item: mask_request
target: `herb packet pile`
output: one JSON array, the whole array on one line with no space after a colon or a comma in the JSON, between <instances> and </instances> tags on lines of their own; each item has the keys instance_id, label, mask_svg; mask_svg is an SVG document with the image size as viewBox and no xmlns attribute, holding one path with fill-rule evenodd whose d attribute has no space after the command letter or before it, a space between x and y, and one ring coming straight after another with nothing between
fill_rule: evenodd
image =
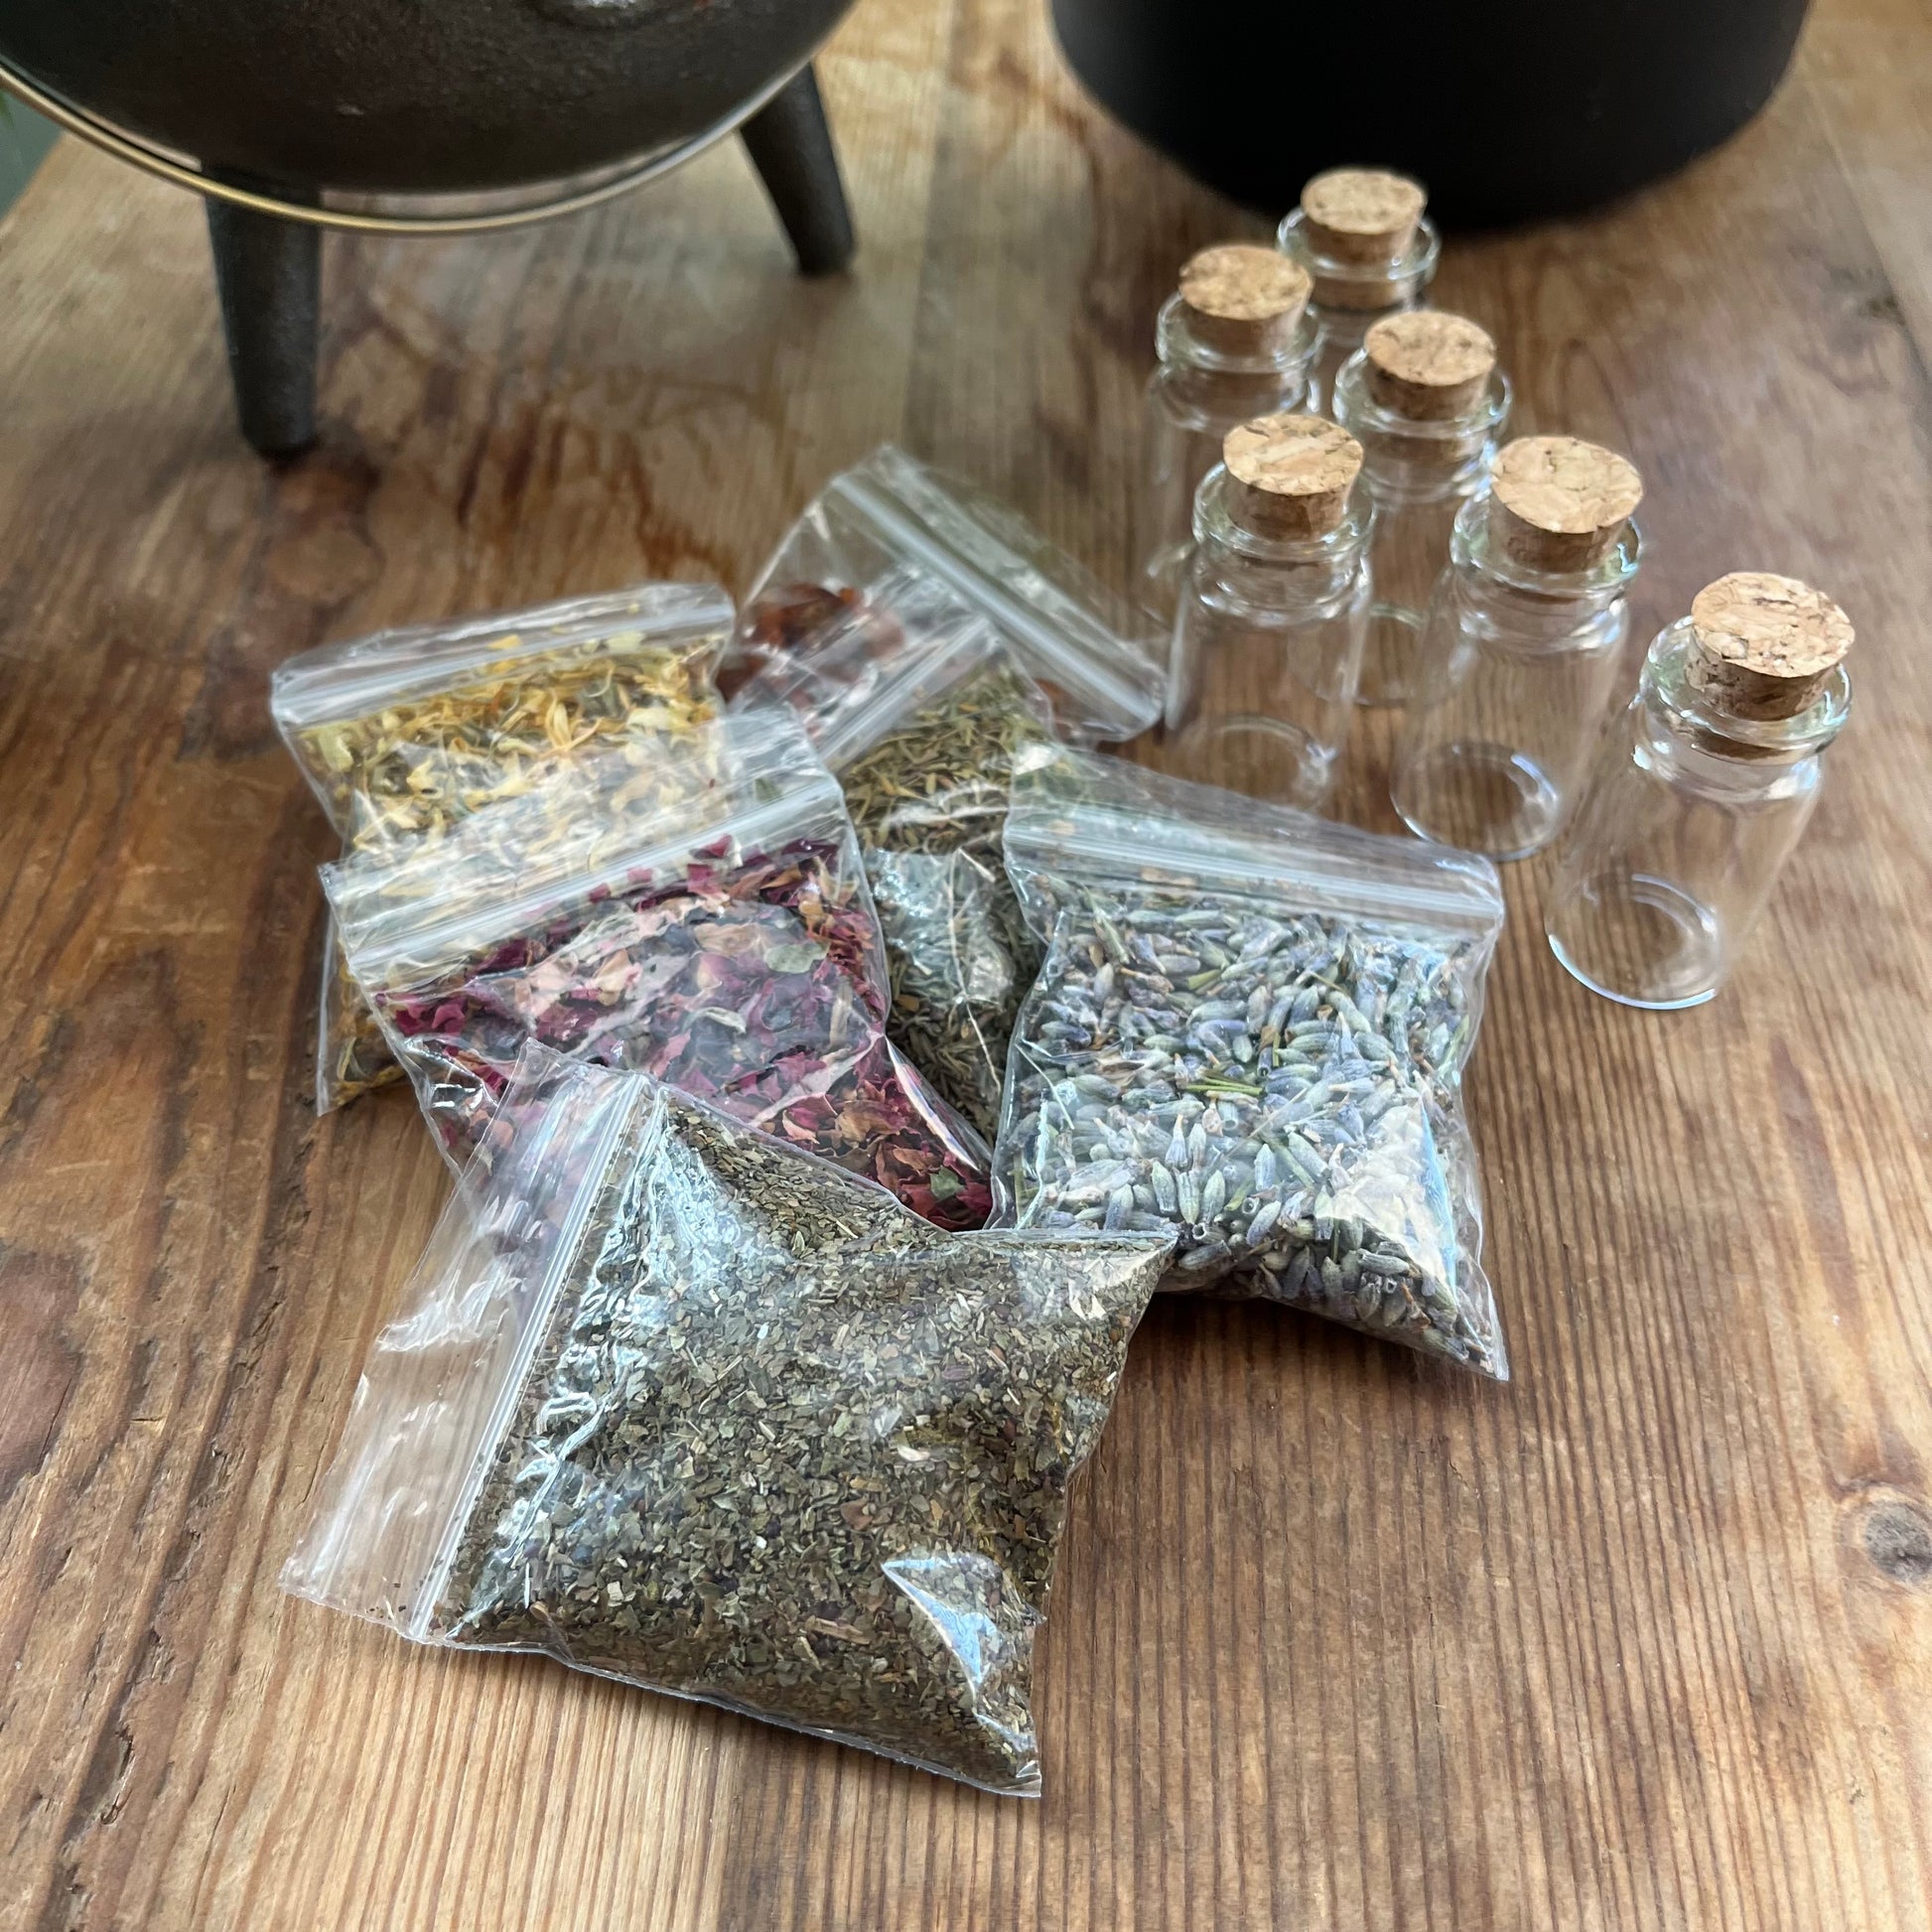
<instances>
[{"instance_id":1,"label":"herb packet pile","mask_svg":"<svg viewBox=\"0 0 1932 1932\"><path fill-rule=\"evenodd\" d=\"M378 1339L285 1587L426 1642L523 1651L870 1748L1004 1793L1038 1792L1031 1670L1073 1476L1101 1434L1133 1329L1155 1289L1276 1300L1503 1379L1508 1363L1480 1254L1480 1192L1459 1091L1503 907L1486 861L1339 826L1090 755L1159 719L1164 655L1098 586L1003 507L888 447L830 483L779 546L735 632L723 593L669 586L307 654L277 676L275 717L345 844L323 874L345 974L332 974L318 1101L325 1109L400 1066L461 1181L395 1321Z\"/></svg>"},{"instance_id":2,"label":"herb packet pile","mask_svg":"<svg viewBox=\"0 0 1932 1932\"><path fill-rule=\"evenodd\" d=\"M1459 1078L1479 1023L1483 981L1504 914L1497 875L1487 860L1412 840L1388 838L1110 761L1066 751L1019 775L1005 833L1009 868L1046 958L1016 1025L1009 1089L995 1156L996 1224L1170 1231L1177 1240L1167 1289L1274 1299L1505 1380L1507 1360L1489 1285L1480 1265L1480 1205L1474 1154L1463 1117Z\"/></svg>"},{"instance_id":3,"label":"herb packet pile","mask_svg":"<svg viewBox=\"0 0 1932 1932\"><path fill-rule=\"evenodd\" d=\"M843 1173L645 1077L590 1068L532 1047L510 1098L515 1137L461 1192L370 1359L345 1436L283 1582L292 1591L433 1643L525 1651L882 1752L1003 1793L1038 1793L1031 1670L1073 1476L1103 1429L1131 1336L1160 1274L1172 1237L1041 1231L944 1235Z\"/></svg>"},{"instance_id":4,"label":"herb packet pile","mask_svg":"<svg viewBox=\"0 0 1932 1932\"><path fill-rule=\"evenodd\" d=\"M278 728L350 856L437 842L473 813L525 792L562 764L607 752L624 756L644 782L660 753L718 714L713 675L735 621L730 598L716 586L656 584L468 621L410 627L301 653L278 667L271 681L271 711ZM331 933L325 965L317 1072L317 1109L322 1114L401 1076Z\"/></svg>"},{"instance_id":5,"label":"herb packet pile","mask_svg":"<svg viewBox=\"0 0 1932 1932\"><path fill-rule=\"evenodd\" d=\"M485 1137L518 1053L529 1039L596 1063L646 1070L754 1125L861 1173L942 1226L979 1226L990 1204L984 1146L886 1037L889 980L862 862L838 787L790 718L768 714L698 727L640 774L623 756L581 761L454 825L438 843L354 853L322 873L352 972L454 1166Z\"/></svg>"}]
</instances>

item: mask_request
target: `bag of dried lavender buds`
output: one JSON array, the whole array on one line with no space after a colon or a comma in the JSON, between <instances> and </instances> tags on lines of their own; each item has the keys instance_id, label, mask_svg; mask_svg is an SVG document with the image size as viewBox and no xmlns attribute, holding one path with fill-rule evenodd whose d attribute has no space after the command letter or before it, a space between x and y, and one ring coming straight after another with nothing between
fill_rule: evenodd
<instances>
[{"instance_id":1,"label":"bag of dried lavender buds","mask_svg":"<svg viewBox=\"0 0 1932 1932\"><path fill-rule=\"evenodd\" d=\"M301 653L278 667L271 680L271 715L347 851L384 850L400 842L439 838L457 820L497 799L519 794L557 764L620 744L646 765L662 748L718 714L713 676L735 618L729 597L715 585L655 584L478 619L392 630ZM331 927L323 971L316 1103L322 1114L401 1076L345 967Z\"/></svg>"},{"instance_id":2,"label":"bag of dried lavender buds","mask_svg":"<svg viewBox=\"0 0 1932 1932\"><path fill-rule=\"evenodd\" d=\"M1165 1288L1284 1302L1505 1380L1508 1367L1490 1287L1480 1265L1481 1199L1459 1089L1505 908L1489 862L1444 847L1376 835L1110 760L1064 752L1018 776L1005 839L1009 869L1046 959L1016 1023L995 1168L996 1225L1174 1231L1178 1241Z\"/></svg>"},{"instance_id":3,"label":"bag of dried lavender buds","mask_svg":"<svg viewBox=\"0 0 1932 1932\"><path fill-rule=\"evenodd\" d=\"M645 1077L593 1069L532 1049L508 1101L519 1128L500 1160L460 1191L366 1365L345 1433L282 1584L295 1594L376 1621L420 1642L524 1652L880 1752L1001 1793L1038 1795L1031 1669L1073 1477L1105 1425L1131 1335L1161 1272L1170 1241L1143 1235L937 1232L875 1189Z\"/></svg>"},{"instance_id":4,"label":"bag of dried lavender buds","mask_svg":"<svg viewBox=\"0 0 1932 1932\"><path fill-rule=\"evenodd\" d=\"M1020 664L1050 697L1063 736L1082 742L1131 739L1159 720L1166 696L1166 639L1150 636L1144 618L1015 512L969 483L941 473L888 444L830 482L783 539L750 595L720 685L729 693L761 663L799 646L829 618L845 610L871 608L885 587L909 571L944 584L997 629Z\"/></svg>"},{"instance_id":5,"label":"bag of dried lavender buds","mask_svg":"<svg viewBox=\"0 0 1932 1932\"><path fill-rule=\"evenodd\" d=\"M649 1071L743 1119L867 1176L942 1226L979 1226L990 1204L985 1146L887 1039L888 973L861 858L838 786L789 716L770 714L702 725L639 770L627 746L560 768L523 794L475 811L434 843L352 854L322 872L350 968L454 1166L483 1140L518 1052L531 1039L592 1062Z\"/></svg>"},{"instance_id":6,"label":"bag of dried lavender buds","mask_svg":"<svg viewBox=\"0 0 1932 1932\"><path fill-rule=\"evenodd\" d=\"M1038 961L1005 871L1002 840L1015 759L1052 740L1052 710L990 625L939 581L901 574L886 579L864 607L842 608L790 652L765 663L732 701L735 712L789 706L841 782L862 847L886 946L894 993L888 1033L944 1097L990 1139L997 1127L1011 1024Z\"/></svg>"}]
</instances>

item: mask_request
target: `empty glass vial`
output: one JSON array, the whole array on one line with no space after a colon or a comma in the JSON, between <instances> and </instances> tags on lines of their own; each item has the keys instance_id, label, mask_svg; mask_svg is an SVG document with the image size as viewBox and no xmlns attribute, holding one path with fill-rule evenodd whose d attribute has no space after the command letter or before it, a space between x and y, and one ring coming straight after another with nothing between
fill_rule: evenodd
<instances>
[{"instance_id":1,"label":"empty glass vial","mask_svg":"<svg viewBox=\"0 0 1932 1932\"><path fill-rule=\"evenodd\" d=\"M1361 345L1367 329L1381 317L1417 307L1434 276L1440 255L1440 236L1424 215L1427 198L1419 183L1387 171L1344 168L1317 174L1304 187L1300 206L1279 224L1278 247L1307 271L1311 279L1311 310L1321 332L1304 407L1313 414L1332 402L1334 378L1340 367Z\"/></svg>"},{"instance_id":2,"label":"empty glass vial","mask_svg":"<svg viewBox=\"0 0 1932 1932\"><path fill-rule=\"evenodd\" d=\"M1821 781L1821 757L1846 721L1852 691L1843 659L1853 640L1853 626L1836 604L1798 581L1766 573L1735 573L1701 591L1689 617L1669 625L1650 645L1636 697L1603 741L1584 799L1560 851L1559 878L1546 919L1550 943L1567 970L1593 991L1630 1006L1668 1010L1702 1003L1722 985L1811 813Z\"/></svg>"},{"instance_id":3,"label":"empty glass vial","mask_svg":"<svg viewBox=\"0 0 1932 1932\"><path fill-rule=\"evenodd\" d=\"M1318 807L1330 793L1346 738L1372 588L1367 552L1373 513L1366 495L1354 488L1362 461L1360 445L1334 424L1305 415L1274 415L1237 428L1224 439L1224 458L1201 483L1194 504L1192 557L1174 621L1167 724L1173 757L1182 775L1305 807Z\"/></svg>"},{"instance_id":4,"label":"empty glass vial","mask_svg":"<svg viewBox=\"0 0 1932 1932\"><path fill-rule=\"evenodd\" d=\"M1453 524L1449 564L1438 582L1419 648L1415 682L1397 750L1392 788L1396 809L1418 834L1505 860L1525 857L1555 838L1574 804L1595 739L1614 697L1628 625L1627 590L1638 569L1640 544L1631 516L1643 492L1637 471L1621 456L1576 438L1538 437L1513 441L1494 459L1487 487L1463 504Z\"/></svg>"},{"instance_id":5,"label":"empty glass vial","mask_svg":"<svg viewBox=\"0 0 1932 1932\"><path fill-rule=\"evenodd\" d=\"M1376 506L1371 561L1376 593L1368 623L1357 702L1367 705L1402 705L1410 698L1426 615L1437 580L1449 558L1454 517L1485 480L1510 404L1510 386L1496 366L1496 346L1486 332L1466 318L1420 309L1384 318L1369 328L1362 348L1344 364L1335 382L1333 414L1364 448L1363 484Z\"/></svg>"},{"instance_id":6,"label":"empty glass vial","mask_svg":"<svg viewBox=\"0 0 1932 1932\"><path fill-rule=\"evenodd\" d=\"M1147 392L1142 488L1137 503L1136 554L1138 587L1143 605L1165 623L1173 620L1190 541L1193 498L1203 477L1219 461L1227 432L1254 418L1300 409L1319 329L1307 307L1311 283L1306 271L1272 247L1228 243L1200 251L1183 267L1177 289L1161 310L1157 331L1159 362Z\"/></svg>"}]
</instances>

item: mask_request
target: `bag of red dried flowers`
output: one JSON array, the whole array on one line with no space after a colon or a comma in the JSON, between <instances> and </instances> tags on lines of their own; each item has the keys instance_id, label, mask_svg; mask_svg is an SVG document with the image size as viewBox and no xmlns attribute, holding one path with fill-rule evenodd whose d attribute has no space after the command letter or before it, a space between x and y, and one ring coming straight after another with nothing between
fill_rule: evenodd
<instances>
[{"instance_id":1,"label":"bag of red dried flowers","mask_svg":"<svg viewBox=\"0 0 1932 1932\"><path fill-rule=\"evenodd\" d=\"M889 976L862 862L839 788L792 720L773 714L701 727L642 773L613 756L565 767L526 793L472 814L434 846L352 855L322 872L350 966L453 1166L483 1143L518 1052L532 1038L584 1062L643 1070L761 1130L875 1181L939 1226L978 1226L990 1206L985 1146L886 1038Z\"/></svg>"}]
</instances>

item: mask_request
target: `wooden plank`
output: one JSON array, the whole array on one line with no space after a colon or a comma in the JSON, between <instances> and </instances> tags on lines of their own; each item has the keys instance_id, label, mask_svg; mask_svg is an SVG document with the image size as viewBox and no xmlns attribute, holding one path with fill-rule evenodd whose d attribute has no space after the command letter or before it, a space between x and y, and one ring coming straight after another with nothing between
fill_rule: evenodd
<instances>
[{"instance_id":1,"label":"wooden plank","mask_svg":"<svg viewBox=\"0 0 1932 1932\"><path fill-rule=\"evenodd\" d=\"M267 667L318 637L666 572L738 584L822 476L890 434L996 486L1096 567L1120 574L1150 321L1179 259L1207 239L1266 231L1131 144L1063 75L1034 0L919 0L861 8L826 64L867 249L852 279L797 284L741 160L720 152L632 205L497 242L349 245L331 256L323 451L265 471L234 446L197 209L65 144L0 234L0 812L13 862L0 900L0 1927L1101 1927L1932 1929L1932 1559L1926 864L1932 395L1909 336L1907 207L1872 187L1911 168L1927 28L1894 0L1825 0L1793 80L1757 127L1675 182L1590 220L1451 245L1437 296L1495 329L1530 428L1578 430L1629 449L1650 483L1638 630L1648 633L1718 570L1765 564L1817 578L1859 621L1860 706L1815 824L1729 995L1696 1015L1645 1019L1596 1003L1563 977L1540 938L1547 860L1519 868L1472 1090L1514 1384L1494 1390L1266 1309L1162 1307L1136 1344L1120 1408L1080 1492L1042 1661L1046 1801L1030 1807L534 1662L429 1654L277 1595L274 1581L374 1330L442 1196L442 1172L398 1095L317 1125L306 1108L323 831L265 726ZM1386 723L1363 721L1342 807L1385 826Z\"/></svg>"},{"instance_id":2,"label":"wooden plank","mask_svg":"<svg viewBox=\"0 0 1932 1932\"><path fill-rule=\"evenodd\" d=\"M1804 35L1804 67L1844 173L1891 287L1875 297L1886 314L1901 316L1917 343L1921 360L1932 366L1932 219L1927 210L1928 190L1932 190L1932 64L1926 60L1926 39L1932 28L1921 0L1831 0L1813 10Z\"/></svg>"}]
</instances>

